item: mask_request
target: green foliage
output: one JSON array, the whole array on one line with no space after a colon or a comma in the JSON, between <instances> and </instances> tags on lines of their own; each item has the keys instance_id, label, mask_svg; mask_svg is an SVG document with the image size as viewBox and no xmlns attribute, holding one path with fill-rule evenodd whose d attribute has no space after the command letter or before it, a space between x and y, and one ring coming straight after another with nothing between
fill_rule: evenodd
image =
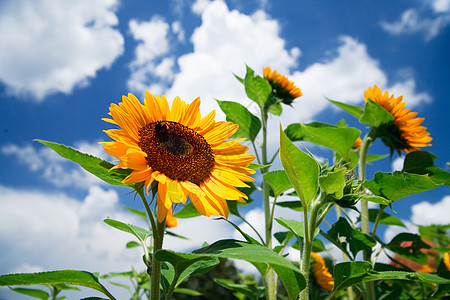
<instances>
[{"instance_id":1,"label":"green foliage","mask_svg":"<svg viewBox=\"0 0 450 300\"><path fill-rule=\"evenodd\" d=\"M110 170L114 165L111 164L101 159L78 151L74 149L61 144L56 143L42 140L35 140L47 146L56 152L63 157L74 162L78 164L87 171L92 174L111 185L122 186L129 187L134 189L138 186L135 184L121 183L131 172L131 170L126 169L118 169Z\"/></svg>"},{"instance_id":2,"label":"green foliage","mask_svg":"<svg viewBox=\"0 0 450 300\"><path fill-rule=\"evenodd\" d=\"M339 168L338 170L332 171L327 172L319 176L319 182L321 190L328 195L332 196L337 199L343 198L343 190L346 183L345 179L346 173L346 168Z\"/></svg>"},{"instance_id":3,"label":"green foliage","mask_svg":"<svg viewBox=\"0 0 450 300\"><path fill-rule=\"evenodd\" d=\"M263 78L257 75L255 77L254 71L250 67L246 66L247 72L244 81L245 91L249 99L253 100L261 108L263 108L270 95L272 91L271 85Z\"/></svg>"},{"instance_id":4,"label":"green foliage","mask_svg":"<svg viewBox=\"0 0 450 300\"><path fill-rule=\"evenodd\" d=\"M273 191L275 197L277 197L286 191L292 188L293 188L293 186L289 180L289 179L284 170L276 170L278 171L274 171L266 173L263 176L267 183L269 184Z\"/></svg>"},{"instance_id":5,"label":"green foliage","mask_svg":"<svg viewBox=\"0 0 450 300\"><path fill-rule=\"evenodd\" d=\"M422 265L427 264L427 259L428 255L421 250L425 249L429 249L432 247L424 242L422 240L420 236L415 234L409 233L400 233L391 240L386 246L387 249L399 255L407 258L412 261L422 264Z\"/></svg>"},{"instance_id":6,"label":"green foliage","mask_svg":"<svg viewBox=\"0 0 450 300\"><path fill-rule=\"evenodd\" d=\"M347 220L343 218L339 218L339 219L331 228L327 233L327 237L331 238L330 241L337 245L342 249L347 249L347 245L352 255L353 259L355 258L357 253L366 249L372 249L376 244L375 240L369 236L357 230L350 225ZM345 241L341 241L341 238L345 238Z\"/></svg>"},{"instance_id":7,"label":"green foliage","mask_svg":"<svg viewBox=\"0 0 450 300\"><path fill-rule=\"evenodd\" d=\"M13 286L36 285L48 285L63 284L81 286L87 287L98 291L104 294L110 299L115 299L102 284L99 283L98 278L93 274L85 271L65 270L57 271L34 273L9 274L5 275L0 275L0 286Z\"/></svg>"},{"instance_id":8,"label":"green foliage","mask_svg":"<svg viewBox=\"0 0 450 300\"><path fill-rule=\"evenodd\" d=\"M329 101L340 108L349 113L358 119L360 119L364 112L364 109L358 106L351 105L337 101L326 98Z\"/></svg>"},{"instance_id":9,"label":"green foliage","mask_svg":"<svg viewBox=\"0 0 450 300\"><path fill-rule=\"evenodd\" d=\"M263 246L243 242L234 240L221 240L211 245L197 250L191 253L180 253L167 250L159 250L156 254L157 261L166 261L173 265L177 272L184 270L187 266L199 260L213 257L218 258L224 258L245 260L255 264L267 264L271 266L279 276L292 299L305 287L305 281L297 268L288 261L271 250Z\"/></svg>"},{"instance_id":10,"label":"green foliage","mask_svg":"<svg viewBox=\"0 0 450 300\"><path fill-rule=\"evenodd\" d=\"M248 139L254 141L259 132L261 128L261 123L260 119L252 114L247 108L240 104L235 102L229 101L221 101L217 100L218 103L223 112L225 113L227 121L232 122L239 125L239 129L234 135L234 137L239 137Z\"/></svg>"},{"instance_id":11,"label":"green foliage","mask_svg":"<svg viewBox=\"0 0 450 300\"><path fill-rule=\"evenodd\" d=\"M147 238L148 237L152 235L152 232L142 228L133 225L127 224L124 223L116 220L110 219L105 219L104 222L109 225L113 227L122 231L127 232L131 234L137 238L137 239L143 243Z\"/></svg>"},{"instance_id":12,"label":"green foliage","mask_svg":"<svg viewBox=\"0 0 450 300\"><path fill-rule=\"evenodd\" d=\"M392 175L392 173L377 172L372 180L365 182L364 186L368 188L374 194L385 198L394 201L398 200L407 196L434 189L440 185L431 180L427 175L422 175L406 173L395 171Z\"/></svg>"},{"instance_id":13,"label":"green foliage","mask_svg":"<svg viewBox=\"0 0 450 300\"><path fill-rule=\"evenodd\" d=\"M407 154L405 158L402 172L424 175L428 175L431 180L438 184L450 185L450 173L437 167L433 162L438 158L431 153L426 151L414 151Z\"/></svg>"},{"instance_id":14,"label":"green foliage","mask_svg":"<svg viewBox=\"0 0 450 300\"><path fill-rule=\"evenodd\" d=\"M289 140L280 127L280 158L286 173L300 198L304 206L308 204L317 194L319 187L319 166L316 160L312 157L299 149Z\"/></svg>"},{"instance_id":15,"label":"green foliage","mask_svg":"<svg viewBox=\"0 0 450 300\"><path fill-rule=\"evenodd\" d=\"M363 114L359 119L361 123L369 125L373 127L379 127L380 125L387 124L394 121L394 117L385 109L381 105L369 99L366 103Z\"/></svg>"}]
</instances>

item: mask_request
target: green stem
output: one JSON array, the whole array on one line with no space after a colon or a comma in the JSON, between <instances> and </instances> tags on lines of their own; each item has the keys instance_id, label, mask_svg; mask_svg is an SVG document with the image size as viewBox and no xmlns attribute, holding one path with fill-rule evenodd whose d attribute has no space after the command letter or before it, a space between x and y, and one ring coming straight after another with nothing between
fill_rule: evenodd
<instances>
[{"instance_id":1,"label":"green stem","mask_svg":"<svg viewBox=\"0 0 450 300\"><path fill-rule=\"evenodd\" d=\"M265 215L265 229L266 247L272 250L272 228L270 203L269 194L269 186L263 176L262 185L263 199ZM262 164L267 166L267 125L268 115L267 110L261 108L262 124L262 144L261 148L262 152ZM266 299L271 300L275 300L277 296L277 292L275 288L275 279L273 269L269 267L267 273ZM261 169L262 176L263 175L268 172L268 166Z\"/></svg>"},{"instance_id":2,"label":"green stem","mask_svg":"<svg viewBox=\"0 0 450 300\"><path fill-rule=\"evenodd\" d=\"M253 149L255 153L256 159L257 157L258 164L261 164L261 160L260 160L258 152L256 148L255 143L254 141L251 141L251 143L253 147Z\"/></svg>"},{"instance_id":3,"label":"green stem","mask_svg":"<svg viewBox=\"0 0 450 300\"><path fill-rule=\"evenodd\" d=\"M373 239L375 237L378 225L381 219L382 214L384 210L387 206L383 205L380 204L380 207L376 218L374 223L374 227L372 231L372 235Z\"/></svg>"},{"instance_id":4,"label":"green stem","mask_svg":"<svg viewBox=\"0 0 450 300\"><path fill-rule=\"evenodd\" d=\"M352 286L348 286L346 290L347 290L348 299L351 300L355 299L354 298L353 290ZM336 206L336 216L338 220L341 216L341 208L338 206ZM343 254L343 261L346 262L350 259L348 257L344 252Z\"/></svg>"},{"instance_id":5,"label":"green stem","mask_svg":"<svg viewBox=\"0 0 450 300\"><path fill-rule=\"evenodd\" d=\"M363 140L360 150L359 165L359 178L363 183L366 179L366 160L368 149L371 143L372 139L369 135L366 135ZM368 202L362 199L361 204L361 231L365 234L369 235L369 217ZM373 282L369 282L365 284L366 288L366 300L375 300L375 288ZM371 249L367 250L364 250L364 260L370 262L372 253Z\"/></svg>"},{"instance_id":6,"label":"green stem","mask_svg":"<svg viewBox=\"0 0 450 300\"><path fill-rule=\"evenodd\" d=\"M165 220L161 223L157 222L157 232L153 234L154 238L154 243L152 259L151 286L151 299L159 300L160 294L160 287L161 267L161 263L155 259L155 255L157 251L162 249L163 240L164 236L165 224Z\"/></svg>"},{"instance_id":7,"label":"green stem","mask_svg":"<svg viewBox=\"0 0 450 300\"><path fill-rule=\"evenodd\" d=\"M304 240L302 256L301 261L301 272L304 277L306 281L306 285L305 289L301 291L300 296L300 300L309 300L310 285L309 276L310 265L311 257L311 253L314 236L315 229L318 224L318 215L322 206L326 203L326 194L321 193L319 198L315 199L311 208L310 214L308 219L307 205L304 205Z\"/></svg>"}]
</instances>

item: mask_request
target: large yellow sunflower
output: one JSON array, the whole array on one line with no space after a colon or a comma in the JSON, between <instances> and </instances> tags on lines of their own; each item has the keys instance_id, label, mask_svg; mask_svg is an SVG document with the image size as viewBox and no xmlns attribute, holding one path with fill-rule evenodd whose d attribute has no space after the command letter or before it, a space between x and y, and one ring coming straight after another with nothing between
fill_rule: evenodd
<instances>
[{"instance_id":1,"label":"large yellow sunflower","mask_svg":"<svg viewBox=\"0 0 450 300\"><path fill-rule=\"evenodd\" d=\"M403 96L398 97L390 96L388 91L382 92L380 88L375 84L373 88L369 88L364 92L365 100L369 99L379 104L394 117L394 124L386 130L391 134L391 138L387 140L383 138L383 140L391 149L402 150L406 153L419 150L418 147L432 146L429 143L432 139L427 131L427 127L420 126L423 122L425 118L415 118L418 113L409 111L411 109L405 109L405 102L402 102Z\"/></svg>"},{"instance_id":2,"label":"large yellow sunflower","mask_svg":"<svg viewBox=\"0 0 450 300\"><path fill-rule=\"evenodd\" d=\"M158 222L162 222L174 203L185 203L188 196L200 214L207 216L228 216L228 208L226 200L234 200L244 203L247 196L234 187L248 187L244 182L251 182L255 180L249 176L256 172L247 168L255 156L246 153L249 148L239 143L244 139L225 141L237 131L238 125L228 122L214 122L215 110L202 118L199 111L200 99L195 99L191 104L187 104L178 97L175 98L170 109L165 97L154 96L146 90L144 106L133 94L124 97L119 105L111 104L109 113L113 119L102 119L121 128L104 131L115 141L103 143L104 150L114 157L119 158L121 162L112 168L128 168L134 171L122 182L129 183L143 182L147 193L151 184L157 184L158 188L157 196Z\"/></svg>"},{"instance_id":3,"label":"large yellow sunflower","mask_svg":"<svg viewBox=\"0 0 450 300\"><path fill-rule=\"evenodd\" d=\"M312 269L314 277L318 285L325 289L329 291L332 291L334 286L334 280L331 274L326 266L324 259L317 253L315 252L311 252L311 255L315 261Z\"/></svg>"},{"instance_id":4,"label":"large yellow sunflower","mask_svg":"<svg viewBox=\"0 0 450 300\"><path fill-rule=\"evenodd\" d=\"M287 78L276 71L272 71L270 67L264 67L263 70L263 75L265 79L269 82L275 92L276 96L281 99L283 103L288 104L292 103L295 98L302 96L301 89L296 87L293 82L292 82Z\"/></svg>"}]
</instances>

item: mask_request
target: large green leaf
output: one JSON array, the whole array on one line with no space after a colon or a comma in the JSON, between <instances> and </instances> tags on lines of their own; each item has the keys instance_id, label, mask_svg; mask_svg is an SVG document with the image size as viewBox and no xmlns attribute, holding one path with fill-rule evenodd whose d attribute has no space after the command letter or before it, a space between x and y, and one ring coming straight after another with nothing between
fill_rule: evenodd
<instances>
[{"instance_id":1,"label":"large green leaf","mask_svg":"<svg viewBox=\"0 0 450 300\"><path fill-rule=\"evenodd\" d=\"M197 250L191 253L180 253L167 250L160 250L154 255L158 261L166 261L173 265L177 271L186 269L186 267L199 260L213 257L220 258L238 259L247 261L251 263L269 265L275 270L284 284L291 299L295 299L298 294L306 285L305 281L298 268L293 265L287 260L266 247L235 240L221 240L209 246Z\"/></svg>"},{"instance_id":2,"label":"large green leaf","mask_svg":"<svg viewBox=\"0 0 450 300\"><path fill-rule=\"evenodd\" d=\"M254 72L251 68L247 66L247 72L244 80L245 90L248 97L255 102L262 108L267 100L272 91L271 85L263 78L259 76L254 76Z\"/></svg>"},{"instance_id":3,"label":"large green leaf","mask_svg":"<svg viewBox=\"0 0 450 300\"><path fill-rule=\"evenodd\" d=\"M122 231L127 232L131 234L141 241L145 241L147 237L152 235L152 232L142 228L133 225L127 224L124 223L116 220L110 219L105 219L104 222L109 225L113 227Z\"/></svg>"},{"instance_id":4,"label":"large green leaf","mask_svg":"<svg viewBox=\"0 0 450 300\"><path fill-rule=\"evenodd\" d=\"M338 291L357 284L377 280L407 280L438 284L450 284L450 279L446 279L433 274L398 271L385 271L379 272L372 269L371 263L364 261L354 261L352 262L341 263L334 266L333 276L335 281L334 289L332 294Z\"/></svg>"},{"instance_id":5,"label":"large green leaf","mask_svg":"<svg viewBox=\"0 0 450 300\"><path fill-rule=\"evenodd\" d=\"M288 220L281 217L275 218L275 220L281 225L293 233L297 238L299 240L304 237L304 222L297 221L293 220ZM314 234L315 237L318 234L320 230L316 227Z\"/></svg>"},{"instance_id":6,"label":"large green leaf","mask_svg":"<svg viewBox=\"0 0 450 300\"><path fill-rule=\"evenodd\" d=\"M61 144L56 143L42 140L35 140L49 147L63 157L74 162L78 164L87 171L92 174L96 176L102 180L110 184L118 186L122 186L135 188L137 184L133 184L121 183L132 171L128 169L118 169L110 170L114 165L99 158L78 151L74 149Z\"/></svg>"},{"instance_id":7,"label":"large green leaf","mask_svg":"<svg viewBox=\"0 0 450 300\"><path fill-rule=\"evenodd\" d=\"M280 126L280 158L287 175L289 178L304 206L306 206L317 194L319 186L319 166L316 160L296 147L286 136Z\"/></svg>"},{"instance_id":8,"label":"large green leaf","mask_svg":"<svg viewBox=\"0 0 450 300\"><path fill-rule=\"evenodd\" d=\"M5 275L0 275L0 286L13 286L36 285L43 285L66 284L87 287L98 291L104 294L110 299L115 299L102 284L99 283L98 278L91 273L85 271L69 270L60 270L62 271L57 271L34 273L9 274Z\"/></svg>"},{"instance_id":9,"label":"large green leaf","mask_svg":"<svg viewBox=\"0 0 450 300\"><path fill-rule=\"evenodd\" d=\"M336 198L339 199L343 197L343 191L345 184L345 177L346 169L342 167L341 169L334 171L329 172L319 177L319 181L320 187L323 192Z\"/></svg>"},{"instance_id":10,"label":"large green leaf","mask_svg":"<svg viewBox=\"0 0 450 300\"><path fill-rule=\"evenodd\" d=\"M352 149L356 140L361 135L361 131L355 128L348 127L339 127L327 124L314 122L309 124L300 124L303 134L304 139L314 143L328 148L334 151L347 161L351 159L350 155L354 154L353 160L356 160L356 155Z\"/></svg>"},{"instance_id":11,"label":"large green leaf","mask_svg":"<svg viewBox=\"0 0 450 300\"><path fill-rule=\"evenodd\" d=\"M424 253L423 249L429 249L432 247L424 242L419 235L410 233L400 233L393 238L386 246L387 249L392 251L415 262L422 264L427 264L428 253Z\"/></svg>"},{"instance_id":12,"label":"large green leaf","mask_svg":"<svg viewBox=\"0 0 450 300\"><path fill-rule=\"evenodd\" d=\"M226 120L234 123L239 125L239 129L234 135L234 137L239 137L246 138L252 141L256 138L261 128L261 123L260 119L252 114L247 108L240 104L235 102L229 101L222 101L216 100L222 110L226 116Z\"/></svg>"},{"instance_id":13,"label":"large green leaf","mask_svg":"<svg viewBox=\"0 0 450 300\"><path fill-rule=\"evenodd\" d=\"M369 250L373 248L376 244L375 240L371 237L354 228L350 225L346 219L341 217L332 227L327 233L328 237L334 239L335 243L339 244L346 249L348 244L350 250L354 258L358 252L364 250ZM345 237L345 242L341 240Z\"/></svg>"},{"instance_id":14,"label":"large green leaf","mask_svg":"<svg viewBox=\"0 0 450 300\"><path fill-rule=\"evenodd\" d=\"M367 124L374 127L377 127L383 124L386 124L394 121L394 117L385 109L380 105L372 100L368 99L365 106L363 115L361 116L360 121L362 123Z\"/></svg>"},{"instance_id":15,"label":"large green leaf","mask_svg":"<svg viewBox=\"0 0 450 300\"><path fill-rule=\"evenodd\" d=\"M450 185L450 173L437 167L433 162L438 158L431 153L426 151L414 151L407 154L404 161L403 172L425 175L428 174L431 180L437 183L446 185Z\"/></svg>"},{"instance_id":16,"label":"large green leaf","mask_svg":"<svg viewBox=\"0 0 450 300\"><path fill-rule=\"evenodd\" d=\"M377 172L372 180L365 182L364 186L371 190L374 194L390 200L395 201L404 197L426 191L436 188L441 185L431 180L427 175L422 175L406 173L403 173L399 171L395 171L392 175L392 173Z\"/></svg>"},{"instance_id":17,"label":"large green leaf","mask_svg":"<svg viewBox=\"0 0 450 300\"><path fill-rule=\"evenodd\" d=\"M47 292L44 291L39 289L21 288L11 288L13 291L21 294L36 298L44 300L48 300L50 296Z\"/></svg>"},{"instance_id":18,"label":"large green leaf","mask_svg":"<svg viewBox=\"0 0 450 300\"><path fill-rule=\"evenodd\" d=\"M195 207L192 202L188 202L188 203L184 205L184 207L174 214L173 217L180 218L190 218L200 216L202 215Z\"/></svg>"},{"instance_id":19,"label":"large green leaf","mask_svg":"<svg viewBox=\"0 0 450 300\"><path fill-rule=\"evenodd\" d=\"M360 119L364 112L364 109L358 106L351 105L340 102L326 98L326 99L332 103L350 114L358 119Z\"/></svg>"},{"instance_id":20,"label":"large green leaf","mask_svg":"<svg viewBox=\"0 0 450 300\"><path fill-rule=\"evenodd\" d=\"M274 171L266 173L263 176L267 183L269 184L273 191L276 197L280 195L289 189L293 188L293 186L289 179L284 170L276 170L278 171Z\"/></svg>"}]
</instances>

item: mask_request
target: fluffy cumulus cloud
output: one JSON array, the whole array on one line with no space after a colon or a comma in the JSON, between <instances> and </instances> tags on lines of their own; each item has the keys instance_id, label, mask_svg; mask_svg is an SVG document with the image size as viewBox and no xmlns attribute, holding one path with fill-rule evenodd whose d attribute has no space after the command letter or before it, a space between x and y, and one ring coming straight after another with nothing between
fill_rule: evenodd
<instances>
[{"instance_id":1,"label":"fluffy cumulus cloud","mask_svg":"<svg viewBox=\"0 0 450 300\"><path fill-rule=\"evenodd\" d=\"M423 35L426 41L429 41L439 35L444 28L450 25L450 0L433 0L431 1L427 1L428 6L423 6L420 8L412 8L405 10L397 21L390 22L384 21L380 23L381 27L386 31L393 35L419 33Z\"/></svg>"},{"instance_id":2,"label":"fluffy cumulus cloud","mask_svg":"<svg viewBox=\"0 0 450 300\"><path fill-rule=\"evenodd\" d=\"M3 1L0 5L0 54L0 81L4 83L11 94L39 100L43 99L48 95L60 92L69 93L77 86L82 86L88 84L89 79L95 77L98 70L110 67L117 57L122 54L124 41L122 36L118 30L113 28L119 23L114 11L117 5L117 0L72 1L30 0L22 1Z\"/></svg>"},{"instance_id":3,"label":"fluffy cumulus cloud","mask_svg":"<svg viewBox=\"0 0 450 300\"><path fill-rule=\"evenodd\" d=\"M88 189L94 185L104 184L101 180L86 171L74 163L65 159L48 147L32 145L21 146L14 144L7 144L0 148L0 153L4 155L14 157L18 162L27 166L32 172L40 172L42 178L50 182L59 187L72 187L84 189ZM91 143L84 141L76 143L74 148L80 151L106 160L111 161L110 157L102 148L98 143Z\"/></svg>"},{"instance_id":4,"label":"fluffy cumulus cloud","mask_svg":"<svg viewBox=\"0 0 450 300\"><path fill-rule=\"evenodd\" d=\"M412 212L412 216L411 218L412 222L418 225L424 225L424 226L436 224L437 225L443 225L450 224L450 216L448 212L450 211L450 195L444 197L441 201L435 203L431 203L426 201L416 204L411 208Z\"/></svg>"},{"instance_id":5,"label":"fluffy cumulus cloud","mask_svg":"<svg viewBox=\"0 0 450 300\"><path fill-rule=\"evenodd\" d=\"M155 94L162 94L167 85L173 78L175 62L175 58L167 56L171 49L170 42L174 42L172 35L180 41L184 41L184 31L179 22L174 22L171 26L159 16L154 16L148 21L139 21L132 19L129 23L129 28L134 38L138 43L135 52L135 57L128 67L130 67L131 75L127 83L130 90L143 95L146 89L150 90Z\"/></svg>"},{"instance_id":6,"label":"fluffy cumulus cloud","mask_svg":"<svg viewBox=\"0 0 450 300\"><path fill-rule=\"evenodd\" d=\"M75 199L59 193L44 193L37 191L23 191L0 186L0 241L1 245L0 264L0 273L27 272L62 269L78 269L104 273L128 271L133 266L142 271L141 248L126 249L125 244L134 238L107 225L102 221L108 217L128 223L145 227L144 221L120 208L118 194L112 190L105 190L97 186L91 186L85 199Z\"/></svg>"}]
</instances>

